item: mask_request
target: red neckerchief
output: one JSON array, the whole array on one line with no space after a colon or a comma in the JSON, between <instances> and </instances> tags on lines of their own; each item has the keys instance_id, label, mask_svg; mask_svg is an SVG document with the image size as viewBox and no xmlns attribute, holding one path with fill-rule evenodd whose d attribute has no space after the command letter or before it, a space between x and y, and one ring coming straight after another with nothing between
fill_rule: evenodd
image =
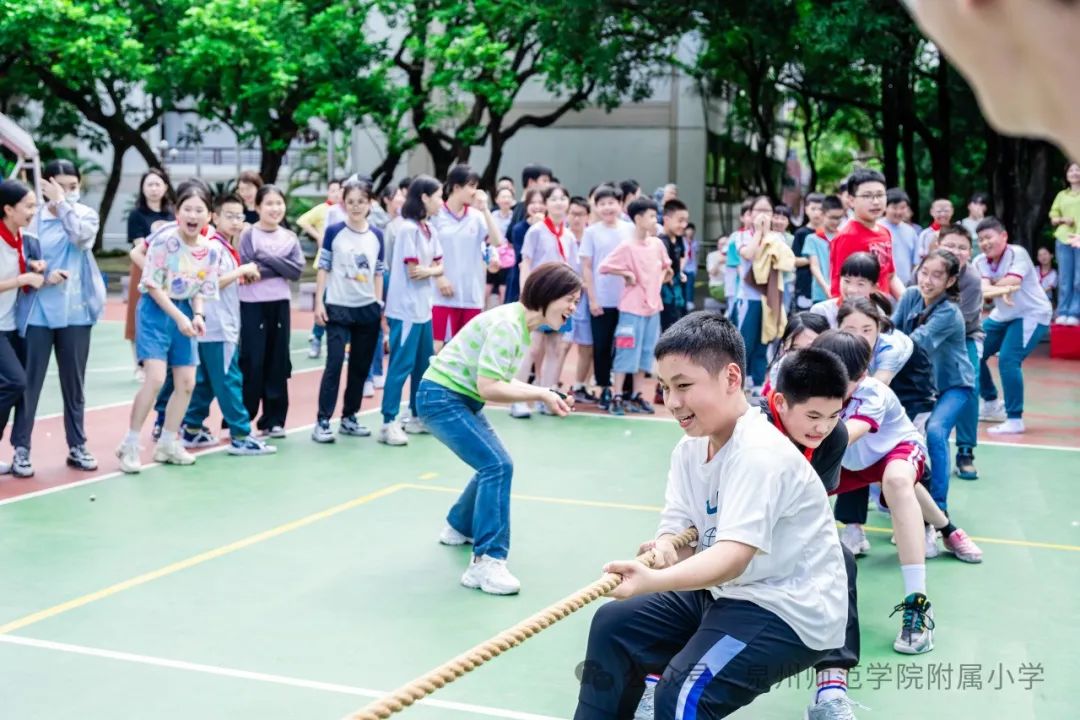
<instances>
[{"instance_id":1,"label":"red neckerchief","mask_svg":"<svg viewBox=\"0 0 1080 720\"><path fill-rule=\"evenodd\" d=\"M0 236L8 246L16 250L18 254L19 264L19 271L21 275L26 272L27 266L23 248L23 239L21 229L16 229L14 233L10 231L6 224L0 221ZM23 288L24 292L30 292L29 286Z\"/></svg>"},{"instance_id":2,"label":"red neckerchief","mask_svg":"<svg viewBox=\"0 0 1080 720\"><path fill-rule=\"evenodd\" d=\"M454 219L459 222L464 219L468 214L468 213L470 207L467 203L463 205L462 213L460 216L455 214L449 207L446 201L444 201L443 206L447 213Z\"/></svg>"},{"instance_id":3,"label":"red neckerchief","mask_svg":"<svg viewBox=\"0 0 1080 720\"><path fill-rule=\"evenodd\" d=\"M326 199L326 205L329 206L333 206L335 203L332 201L328 199L327 201Z\"/></svg>"},{"instance_id":4,"label":"red neckerchief","mask_svg":"<svg viewBox=\"0 0 1080 720\"><path fill-rule=\"evenodd\" d=\"M220 232L216 232L213 238L217 240L227 249L234 259L238 267L242 264L238 252L232 245Z\"/></svg>"},{"instance_id":5,"label":"red neckerchief","mask_svg":"<svg viewBox=\"0 0 1080 720\"><path fill-rule=\"evenodd\" d=\"M775 403L775 392L768 393L768 405L774 426L781 432L790 439L790 437L783 425L779 413L776 408ZM814 449L805 447L802 450L805 457L809 462L813 459Z\"/></svg>"},{"instance_id":6,"label":"red neckerchief","mask_svg":"<svg viewBox=\"0 0 1080 720\"><path fill-rule=\"evenodd\" d=\"M815 235L828 242L831 242L826 233L823 226L815 229Z\"/></svg>"},{"instance_id":7,"label":"red neckerchief","mask_svg":"<svg viewBox=\"0 0 1080 720\"><path fill-rule=\"evenodd\" d=\"M566 259L566 254L561 241L562 235L565 229L565 225L560 224L558 230L550 217L545 216L544 223L548 230L555 236L557 246L560 256L565 263Z\"/></svg>"},{"instance_id":8,"label":"red neckerchief","mask_svg":"<svg viewBox=\"0 0 1080 720\"><path fill-rule=\"evenodd\" d=\"M934 231L935 232L939 232L942 227L942 225L936 221L933 221L930 226L930 229Z\"/></svg>"}]
</instances>

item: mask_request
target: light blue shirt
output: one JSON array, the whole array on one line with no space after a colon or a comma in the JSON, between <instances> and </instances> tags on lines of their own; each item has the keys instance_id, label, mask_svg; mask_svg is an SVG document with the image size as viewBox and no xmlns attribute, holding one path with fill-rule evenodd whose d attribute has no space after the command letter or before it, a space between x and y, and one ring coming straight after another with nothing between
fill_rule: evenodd
<instances>
[{"instance_id":1,"label":"light blue shirt","mask_svg":"<svg viewBox=\"0 0 1080 720\"><path fill-rule=\"evenodd\" d=\"M905 286L910 285L913 279L913 273L916 262L919 233L911 224L903 223L898 225L883 220L879 224L889 230L892 237L892 255L895 273Z\"/></svg>"},{"instance_id":2,"label":"light blue shirt","mask_svg":"<svg viewBox=\"0 0 1080 720\"><path fill-rule=\"evenodd\" d=\"M57 270L65 270L70 275L66 281L53 285L45 285L32 293L28 325L52 328L94 325L94 319L87 301L89 293L84 292L84 284L93 280L81 277L85 266L83 256L85 251L92 249L99 224L98 214L90 208L80 204L72 204L65 201L58 209L58 218L46 209L40 210L29 228L38 239L42 257L47 263L46 276Z\"/></svg>"}]
</instances>

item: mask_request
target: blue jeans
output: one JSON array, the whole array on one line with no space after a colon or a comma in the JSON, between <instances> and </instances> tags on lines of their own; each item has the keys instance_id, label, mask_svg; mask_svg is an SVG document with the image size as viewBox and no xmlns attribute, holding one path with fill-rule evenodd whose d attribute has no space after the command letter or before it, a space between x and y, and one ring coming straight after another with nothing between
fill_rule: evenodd
<instances>
[{"instance_id":1,"label":"blue jeans","mask_svg":"<svg viewBox=\"0 0 1080 720\"><path fill-rule=\"evenodd\" d=\"M956 427L956 445L958 454L973 454L973 450L977 445L977 428L978 430L980 372L974 372L974 389L967 403L961 412ZM978 369L980 359L976 341L970 338L965 341L969 360L974 368Z\"/></svg>"},{"instance_id":2,"label":"blue jeans","mask_svg":"<svg viewBox=\"0 0 1080 720\"><path fill-rule=\"evenodd\" d=\"M417 404L420 419L434 436L476 472L447 515L447 523L458 532L474 539L474 556L488 556L502 561L508 557L510 534L510 491L513 472L512 459L482 412L483 403L426 379L420 382Z\"/></svg>"},{"instance_id":3,"label":"blue jeans","mask_svg":"<svg viewBox=\"0 0 1080 720\"><path fill-rule=\"evenodd\" d=\"M931 468L931 480L930 493L935 502L944 512L947 508L947 496L950 478L950 458L949 437L966 405L975 397L971 388L953 387L941 393L927 423L926 429L927 443Z\"/></svg>"},{"instance_id":4,"label":"blue jeans","mask_svg":"<svg viewBox=\"0 0 1080 720\"><path fill-rule=\"evenodd\" d=\"M684 297L686 303L693 303L694 301L696 274L696 270L691 271L686 271L687 282L683 285Z\"/></svg>"},{"instance_id":5,"label":"blue jeans","mask_svg":"<svg viewBox=\"0 0 1080 720\"><path fill-rule=\"evenodd\" d=\"M736 317L739 331L743 339L746 351L747 375L751 378L754 386L758 387L764 384L767 372L767 346L761 342L761 337L763 317L762 301L739 299L737 303Z\"/></svg>"},{"instance_id":6,"label":"blue jeans","mask_svg":"<svg viewBox=\"0 0 1080 720\"><path fill-rule=\"evenodd\" d=\"M1057 307L1059 316L1080 317L1080 250L1057 240L1056 247L1056 254L1058 265L1058 298Z\"/></svg>"},{"instance_id":7,"label":"blue jeans","mask_svg":"<svg viewBox=\"0 0 1080 720\"><path fill-rule=\"evenodd\" d=\"M204 342L199 344L200 363L198 368L196 383L183 423L185 427L200 428L208 417L211 403L216 398L231 436L235 439L247 437L251 431L250 417L243 401L243 380L239 365L239 348L233 344L229 365L225 364L226 342Z\"/></svg>"},{"instance_id":8,"label":"blue jeans","mask_svg":"<svg viewBox=\"0 0 1080 720\"><path fill-rule=\"evenodd\" d=\"M1047 325L1038 325L1025 346L1023 339L1023 319L1001 322L987 319L982 323L986 334L983 353L980 363L980 376L979 387L982 398L988 402L998 399L998 391L987 365L987 359L1000 352L999 367L1007 417L1011 419L1022 419L1024 402L1024 388L1022 363L1039 343L1049 329Z\"/></svg>"},{"instance_id":9,"label":"blue jeans","mask_svg":"<svg viewBox=\"0 0 1080 720\"><path fill-rule=\"evenodd\" d=\"M410 408L413 417L417 417L416 404L417 391L422 377L427 368L433 352L432 322L412 323L390 318L388 322L390 330L390 358L384 387L381 407L384 423L393 422L399 413L403 387L406 380L410 378Z\"/></svg>"}]
</instances>

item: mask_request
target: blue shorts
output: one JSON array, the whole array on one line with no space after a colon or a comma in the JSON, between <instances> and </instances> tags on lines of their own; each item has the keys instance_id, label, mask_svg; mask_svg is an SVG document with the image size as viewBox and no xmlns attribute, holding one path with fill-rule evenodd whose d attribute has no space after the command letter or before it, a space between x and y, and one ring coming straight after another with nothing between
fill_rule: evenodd
<instances>
[{"instance_id":1,"label":"blue shorts","mask_svg":"<svg viewBox=\"0 0 1080 720\"><path fill-rule=\"evenodd\" d=\"M660 317L659 313L648 316L642 316L627 312L620 311L615 333L615 353L612 371L619 373L651 372L654 360L653 355L660 333Z\"/></svg>"},{"instance_id":2,"label":"blue shorts","mask_svg":"<svg viewBox=\"0 0 1080 720\"><path fill-rule=\"evenodd\" d=\"M197 341L195 337L185 337L174 320L166 314L154 299L147 295L142 295L139 299L136 314L136 334L135 347L137 359L141 362L147 360L158 360L166 362L169 367L198 366ZM193 317L190 301L174 299L174 303L187 318Z\"/></svg>"},{"instance_id":3,"label":"blue shorts","mask_svg":"<svg viewBox=\"0 0 1080 720\"><path fill-rule=\"evenodd\" d=\"M572 318L573 323L571 339L573 343L584 346L592 346L593 342L592 327L590 317L590 313L588 297L583 294Z\"/></svg>"}]
</instances>

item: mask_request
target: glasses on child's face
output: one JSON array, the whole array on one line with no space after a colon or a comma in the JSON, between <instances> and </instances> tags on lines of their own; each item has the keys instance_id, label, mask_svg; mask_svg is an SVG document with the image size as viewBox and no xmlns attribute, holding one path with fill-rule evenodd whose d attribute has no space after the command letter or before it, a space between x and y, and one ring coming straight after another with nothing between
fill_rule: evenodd
<instances>
[{"instance_id":1,"label":"glasses on child's face","mask_svg":"<svg viewBox=\"0 0 1080 720\"><path fill-rule=\"evenodd\" d=\"M859 199L872 202L877 201L884 201L887 197L886 193L882 192L877 193L861 193L854 196Z\"/></svg>"}]
</instances>

